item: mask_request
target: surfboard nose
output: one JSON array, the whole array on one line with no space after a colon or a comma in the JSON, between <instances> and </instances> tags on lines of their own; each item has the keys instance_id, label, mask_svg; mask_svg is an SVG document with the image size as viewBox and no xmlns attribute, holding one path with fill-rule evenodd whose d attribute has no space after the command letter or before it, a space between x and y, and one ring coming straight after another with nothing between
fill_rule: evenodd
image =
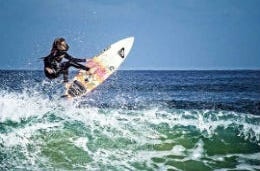
<instances>
[{"instance_id":1,"label":"surfboard nose","mask_svg":"<svg viewBox=\"0 0 260 171\"><path fill-rule=\"evenodd\" d=\"M130 37L122 39L121 40L111 45L114 46L121 46L119 45L123 46L121 45L126 45L130 47L133 45L134 41L134 37Z\"/></svg>"},{"instance_id":2,"label":"surfboard nose","mask_svg":"<svg viewBox=\"0 0 260 171\"><path fill-rule=\"evenodd\" d=\"M130 42L128 43L132 46L134 42L134 37L129 37L125 39L128 39L126 40Z\"/></svg>"}]
</instances>

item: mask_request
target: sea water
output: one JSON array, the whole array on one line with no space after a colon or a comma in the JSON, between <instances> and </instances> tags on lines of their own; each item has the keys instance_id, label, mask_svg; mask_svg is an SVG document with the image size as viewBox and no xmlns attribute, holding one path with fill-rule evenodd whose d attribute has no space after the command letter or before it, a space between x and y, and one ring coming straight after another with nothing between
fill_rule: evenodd
<instances>
[{"instance_id":1,"label":"sea water","mask_svg":"<svg viewBox=\"0 0 260 171\"><path fill-rule=\"evenodd\" d=\"M2 71L0 73L0 170L121 170L185 170L189 171L226 170L260 170L260 71L118 71L103 84L86 97L70 100L59 97L65 93L61 78L52 82L45 78L42 71Z\"/></svg>"}]
</instances>

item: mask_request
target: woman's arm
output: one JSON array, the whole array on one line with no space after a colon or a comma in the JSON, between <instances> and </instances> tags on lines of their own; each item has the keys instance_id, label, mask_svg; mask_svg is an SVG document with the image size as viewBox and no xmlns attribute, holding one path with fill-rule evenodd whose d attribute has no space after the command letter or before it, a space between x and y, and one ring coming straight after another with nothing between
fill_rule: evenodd
<instances>
[{"instance_id":1,"label":"woman's arm","mask_svg":"<svg viewBox=\"0 0 260 171\"><path fill-rule=\"evenodd\" d=\"M77 58L73 57L70 55L66 53L64 58L65 58L71 61L76 62L86 62L86 59L84 58Z\"/></svg>"}]
</instances>

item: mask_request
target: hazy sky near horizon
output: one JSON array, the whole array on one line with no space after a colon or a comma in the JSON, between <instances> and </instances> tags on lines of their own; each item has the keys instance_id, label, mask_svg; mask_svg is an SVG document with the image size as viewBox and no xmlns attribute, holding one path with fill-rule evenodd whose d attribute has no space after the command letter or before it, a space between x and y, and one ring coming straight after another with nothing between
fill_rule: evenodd
<instances>
[{"instance_id":1,"label":"hazy sky near horizon","mask_svg":"<svg viewBox=\"0 0 260 171\"><path fill-rule=\"evenodd\" d=\"M1 59L0 69L42 69L42 62L37 58L48 55L54 38L59 37L66 38L70 46L69 54L76 57L90 57L95 55L110 44L120 39L131 36L135 36L135 45L121 69L171 69L175 70L182 69L260 69L260 0L165 0L161 1L155 0L108 0L25 0L0 0L0 39Z\"/></svg>"}]
</instances>

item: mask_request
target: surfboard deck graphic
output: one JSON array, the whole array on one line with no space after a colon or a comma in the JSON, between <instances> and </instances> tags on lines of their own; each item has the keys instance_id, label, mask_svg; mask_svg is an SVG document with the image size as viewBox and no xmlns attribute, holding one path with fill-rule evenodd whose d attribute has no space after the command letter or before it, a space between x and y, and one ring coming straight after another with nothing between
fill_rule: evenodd
<instances>
[{"instance_id":1,"label":"surfboard deck graphic","mask_svg":"<svg viewBox=\"0 0 260 171\"><path fill-rule=\"evenodd\" d=\"M73 80L66 85L66 89L65 94L63 97L67 97L70 98L83 96L87 94L93 90L98 86L104 82L108 77L116 71L126 58L130 51L133 45L134 41L134 37L129 37L124 39L123 39L109 46L105 49L99 54L92 58L88 60L87 61L85 65L90 68L90 75L85 71L84 70L80 70L77 75L73 78Z\"/></svg>"}]
</instances>

